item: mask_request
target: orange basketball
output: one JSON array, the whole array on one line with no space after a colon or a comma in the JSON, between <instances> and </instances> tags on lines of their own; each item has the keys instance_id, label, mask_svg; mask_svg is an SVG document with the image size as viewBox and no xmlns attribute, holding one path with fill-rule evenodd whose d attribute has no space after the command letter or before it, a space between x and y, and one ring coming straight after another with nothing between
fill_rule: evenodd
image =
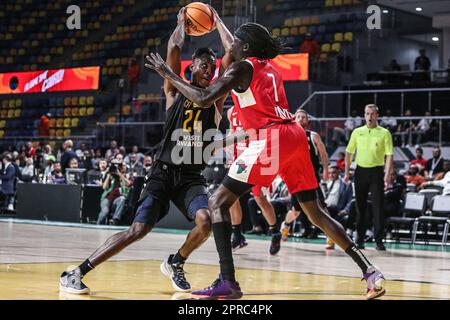
<instances>
[{"instance_id":1,"label":"orange basketball","mask_svg":"<svg viewBox=\"0 0 450 320\"><path fill-rule=\"evenodd\" d=\"M203 35L212 31L214 26L214 18L213 14L207 5L203 3L199 2L193 2L186 6L185 14L186 28L186 33L193 36L199 36Z\"/></svg>"}]
</instances>

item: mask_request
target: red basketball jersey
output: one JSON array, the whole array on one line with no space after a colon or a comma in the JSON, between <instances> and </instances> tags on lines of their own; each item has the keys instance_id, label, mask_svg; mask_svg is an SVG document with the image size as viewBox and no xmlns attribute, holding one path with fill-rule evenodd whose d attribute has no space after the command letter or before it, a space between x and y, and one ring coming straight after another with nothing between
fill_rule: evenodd
<instances>
[{"instance_id":1,"label":"red basketball jersey","mask_svg":"<svg viewBox=\"0 0 450 320\"><path fill-rule=\"evenodd\" d=\"M230 114L230 125L231 133L233 133L239 130L244 130L242 124L239 119L238 114L235 107L232 107ZM233 152L234 158L235 160L248 146L248 140L247 140L234 144L233 148Z\"/></svg>"},{"instance_id":2,"label":"red basketball jersey","mask_svg":"<svg viewBox=\"0 0 450 320\"><path fill-rule=\"evenodd\" d=\"M294 115L290 112L283 84L282 78L279 72L272 66L268 60L262 60L252 57L245 60L253 66L253 74L251 83L249 87L245 92L241 93L232 90L232 96L235 106L235 111L237 111L237 115L243 126L244 130L253 129L259 129L272 122L280 122L286 119L294 119Z\"/></svg>"}]
</instances>

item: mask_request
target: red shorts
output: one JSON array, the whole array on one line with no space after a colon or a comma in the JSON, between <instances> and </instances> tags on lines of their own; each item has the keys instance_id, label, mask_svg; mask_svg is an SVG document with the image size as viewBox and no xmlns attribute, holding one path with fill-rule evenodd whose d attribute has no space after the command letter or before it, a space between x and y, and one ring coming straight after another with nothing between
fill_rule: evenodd
<instances>
[{"instance_id":1,"label":"red shorts","mask_svg":"<svg viewBox=\"0 0 450 320\"><path fill-rule=\"evenodd\" d=\"M257 198L255 197L260 197L262 194L262 186L258 185L257 185L253 187L252 186L251 192L252 192L254 197Z\"/></svg>"},{"instance_id":2,"label":"red shorts","mask_svg":"<svg viewBox=\"0 0 450 320\"><path fill-rule=\"evenodd\" d=\"M267 130L261 131L258 140L250 141L249 147L233 162L229 170L228 175L233 179L254 185L260 185L265 187L269 187L276 176L279 175L285 183L290 193L293 194L300 191L310 190L318 188L318 184L312 163L310 157L308 141L304 130L298 123L289 123L287 124L280 124L271 126Z\"/></svg>"}]
</instances>

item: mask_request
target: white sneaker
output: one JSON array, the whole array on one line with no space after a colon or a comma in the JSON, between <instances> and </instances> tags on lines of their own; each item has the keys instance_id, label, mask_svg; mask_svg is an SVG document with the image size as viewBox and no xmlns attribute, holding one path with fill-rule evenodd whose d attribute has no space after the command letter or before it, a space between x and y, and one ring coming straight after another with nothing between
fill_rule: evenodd
<instances>
[{"instance_id":1,"label":"white sneaker","mask_svg":"<svg viewBox=\"0 0 450 320\"><path fill-rule=\"evenodd\" d=\"M14 207L13 204L9 204L7 208L8 211L14 211Z\"/></svg>"}]
</instances>

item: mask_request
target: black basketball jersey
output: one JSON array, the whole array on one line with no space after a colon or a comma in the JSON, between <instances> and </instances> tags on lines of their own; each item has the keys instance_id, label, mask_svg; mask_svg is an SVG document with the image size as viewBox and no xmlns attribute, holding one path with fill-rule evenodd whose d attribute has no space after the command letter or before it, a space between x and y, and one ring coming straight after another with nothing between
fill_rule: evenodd
<instances>
[{"instance_id":1,"label":"black basketball jersey","mask_svg":"<svg viewBox=\"0 0 450 320\"><path fill-rule=\"evenodd\" d=\"M180 93L173 104L167 111L167 115L164 130L164 137L156 157L160 160L169 164L178 165L195 170L203 170L206 166L210 154L205 158L203 154L205 149L213 140L222 117L221 116L214 105L209 108L201 108Z\"/></svg>"},{"instance_id":2,"label":"black basketball jersey","mask_svg":"<svg viewBox=\"0 0 450 320\"><path fill-rule=\"evenodd\" d=\"M319 174L320 168L321 166L319 158L319 153L317 149L312 140L312 131L308 130L305 130L307 136L309 148L310 156L317 178L318 176L318 181L320 181Z\"/></svg>"}]
</instances>

